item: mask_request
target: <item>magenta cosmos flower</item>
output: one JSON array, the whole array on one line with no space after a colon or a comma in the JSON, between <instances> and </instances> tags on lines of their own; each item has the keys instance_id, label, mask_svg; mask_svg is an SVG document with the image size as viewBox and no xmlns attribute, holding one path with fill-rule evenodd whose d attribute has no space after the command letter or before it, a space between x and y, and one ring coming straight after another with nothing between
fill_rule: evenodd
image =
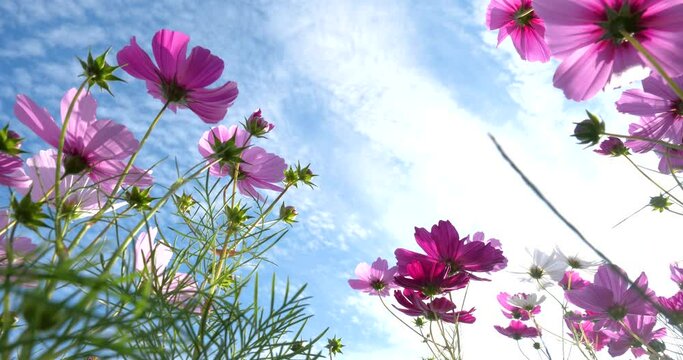
<instances>
[{"instance_id":1,"label":"magenta cosmos flower","mask_svg":"<svg viewBox=\"0 0 683 360\"><path fill-rule=\"evenodd\" d=\"M675 282L679 287L682 291L683 289L683 267L679 266L679 264L677 263L672 263L671 265L670 263L671 280Z\"/></svg>"},{"instance_id":2,"label":"magenta cosmos flower","mask_svg":"<svg viewBox=\"0 0 683 360\"><path fill-rule=\"evenodd\" d=\"M263 196L255 188L267 189L277 191L283 191L282 187L278 185L284 178L284 172L287 166L284 160L278 156L267 152L262 148L254 146L248 148L250 135L244 130L233 125L228 128L220 125L211 129L203 134L198 144L198 149L201 155L210 161L218 159L209 169L210 174L220 177L227 176L233 176L233 164L229 161L222 160L221 157L239 148L247 147L239 153L240 161L237 185L240 193L262 200Z\"/></svg>"},{"instance_id":3,"label":"magenta cosmos flower","mask_svg":"<svg viewBox=\"0 0 683 360\"><path fill-rule=\"evenodd\" d=\"M595 152L604 155L608 156L612 156L629 155L629 148L625 146L621 139L614 137L608 137L607 139L601 142L598 149L592 150Z\"/></svg>"},{"instance_id":4,"label":"magenta cosmos flower","mask_svg":"<svg viewBox=\"0 0 683 360\"><path fill-rule=\"evenodd\" d=\"M566 321L568 328L572 331L568 334L579 342L597 351L602 350L606 344L610 341L614 333L604 329L596 329L594 322L589 320L571 319L567 318Z\"/></svg>"},{"instance_id":5,"label":"magenta cosmos flower","mask_svg":"<svg viewBox=\"0 0 683 360\"><path fill-rule=\"evenodd\" d=\"M662 307L668 312L667 317L670 323L674 325L679 325L683 324L683 291L676 292L676 294L669 298L659 297L659 302Z\"/></svg>"},{"instance_id":6,"label":"magenta cosmos flower","mask_svg":"<svg viewBox=\"0 0 683 360\"><path fill-rule=\"evenodd\" d=\"M398 310L409 316L423 316L429 320L436 320L440 319L450 323L474 323L476 319L472 314L475 308L466 311L455 311L456 305L445 297L435 298L429 302L425 302L423 296L418 292L406 289L402 292L395 289L394 296L398 303L405 308L400 308L394 305L393 306Z\"/></svg>"},{"instance_id":7,"label":"magenta cosmos flower","mask_svg":"<svg viewBox=\"0 0 683 360\"><path fill-rule=\"evenodd\" d=\"M562 289L567 290L577 290L582 288L591 283L583 279L580 276L576 271L570 270L565 272L563 277L558 283Z\"/></svg>"},{"instance_id":8,"label":"magenta cosmos flower","mask_svg":"<svg viewBox=\"0 0 683 360\"><path fill-rule=\"evenodd\" d=\"M509 293L501 292L497 297L498 301L503 308L502 312L504 316L510 319L513 319L525 321L530 319L532 315L536 315L540 313L541 309L540 304L544 301L545 297L538 298L536 294L531 294L519 293L511 296Z\"/></svg>"},{"instance_id":9,"label":"magenta cosmos flower","mask_svg":"<svg viewBox=\"0 0 683 360\"><path fill-rule=\"evenodd\" d=\"M528 326L522 322L517 320L512 320L508 327L504 328L501 326L495 325L494 327L497 331L503 335L511 338L515 340L519 340L523 338L533 338L539 336L539 332L536 328Z\"/></svg>"},{"instance_id":10,"label":"magenta cosmos flower","mask_svg":"<svg viewBox=\"0 0 683 360\"><path fill-rule=\"evenodd\" d=\"M66 175L86 174L96 184L106 192L111 192L126 166L125 160L137 150L139 143L127 128L110 120L98 120L95 115L97 104L90 94L81 94L76 101L67 127L65 141L63 150L64 154L63 162ZM18 119L46 142L56 148L59 146L60 128L45 108L40 107L28 97L24 95L18 95L14 108L14 112ZM152 185L152 179L148 172L133 166L124 180L124 184L145 187ZM71 89L64 96L61 103L61 113L63 119L66 115L69 106L76 93L76 89Z\"/></svg>"},{"instance_id":11,"label":"magenta cosmos flower","mask_svg":"<svg viewBox=\"0 0 683 360\"><path fill-rule=\"evenodd\" d=\"M117 59L120 66L129 74L134 77L145 81L148 91L151 95L165 103L169 102L169 108L175 112L177 108L188 108L200 117L205 123L217 123L225 117L228 108L232 105L238 94L237 83L229 81L217 88L210 89L206 88L218 80L224 69L224 62L208 50L198 46L193 48L188 58L187 49L190 38L185 33L162 29L155 34L152 41L152 49L157 65L153 64L151 59L137 43L133 36L130 43L117 53Z\"/></svg>"},{"instance_id":12,"label":"magenta cosmos flower","mask_svg":"<svg viewBox=\"0 0 683 360\"><path fill-rule=\"evenodd\" d=\"M607 84L630 68L637 66L651 66L648 62L621 34L622 30L631 35L643 45L659 62L670 76L677 76L683 73L683 64L680 60L683 46L683 27L680 20L683 15L683 1L679 0L533 0L533 8L544 21L546 28L545 36L553 56L563 60L554 75L554 85L563 90L566 97L578 101L590 98Z\"/></svg>"},{"instance_id":13,"label":"magenta cosmos flower","mask_svg":"<svg viewBox=\"0 0 683 360\"><path fill-rule=\"evenodd\" d=\"M630 349L633 355L637 357L648 354L647 350L643 348L643 344L649 344L655 340L660 339L666 335L666 328L654 329L658 319L654 316L630 315L624 319L624 323L630 331L622 329L615 334L613 340L608 343L608 353L613 357L623 355L626 351ZM637 337L633 337L634 333Z\"/></svg>"},{"instance_id":14,"label":"magenta cosmos flower","mask_svg":"<svg viewBox=\"0 0 683 360\"><path fill-rule=\"evenodd\" d=\"M468 237L460 239L458 232L449 221L440 221L437 225L432 226L431 233L423 228L415 228L415 240L427 255L420 254L409 250L400 248L395 251L398 264L399 273L405 274L407 264L416 260L422 261L429 260L438 262L448 267L449 273L464 272L474 279L480 280L482 279L470 273L475 272L487 272L500 270L505 267L507 260L500 249L498 241L483 242L483 233L477 236L477 241L470 241Z\"/></svg>"},{"instance_id":15,"label":"magenta cosmos flower","mask_svg":"<svg viewBox=\"0 0 683 360\"><path fill-rule=\"evenodd\" d=\"M506 38L510 36L515 47L520 56L524 60L546 62L550 59L550 51L544 39L545 27L542 19L537 16L533 10L531 0L492 0L489 4L486 15L486 21L487 27L491 30L500 29L498 35L498 46Z\"/></svg>"},{"instance_id":16,"label":"magenta cosmos flower","mask_svg":"<svg viewBox=\"0 0 683 360\"><path fill-rule=\"evenodd\" d=\"M398 285L411 290L419 291L426 296L433 296L465 287L468 283L470 278L466 274L461 272L453 275L449 275L448 269L445 265L426 259L414 261L406 265L405 275L398 275L394 277L394 281Z\"/></svg>"},{"instance_id":17,"label":"magenta cosmos flower","mask_svg":"<svg viewBox=\"0 0 683 360\"><path fill-rule=\"evenodd\" d=\"M677 145L683 144L683 102L659 75L653 74L642 81L643 90L633 89L625 91L616 103L617 109L621 112L642 117L640 123L629 125L629 132L632 136L636 136L648 139L669 141ZM655 145L653 141L633 140L628 140L627 144L636 152L643 152L651 150ZM683 87L683 75L674 79L677 84Z\"/></svg>"},{"instance_id":18,"label":"magenta cosmos flower","mask_svg":"<svg viewBox=\"0 0 683 360\"><path fill-rule=\"evenodd\" d=\"M611 329L619 329L618 321L623 320L628 315L652 315L657 314L650 301L656 301L654 292L648 288L648 281L646 276L643 272L634 282L634 286L630 286L623 276L617 272L624 272L614 265L603 265L598 268L592 284L588 284L579 289L566 291L565 296L568 301L581 308L591 312L591 314L587 319L596 321L597 329L606 326ZM642 290L649 301L644 298L640 293ZM637 286L641 291L633 287Z\"/></svg>"},{"instance_id":19,"label":"magenta cosmos flower","mask_svg":"<svg viewBox=\"0 0 683 360\"><path fill-rule=\"evenodd\" d=\"M23 169L23 160L19 157L0 152L0 185L18 188L28 188L30 185L30 180L25 173Z\"/></svg>"},{"instance_id":20,"label":"magenta cosmos flower","mask_svg":"<svg viewBox=\"0 0 683 360\"><path fill-rule=\"evenodd\" d=\"M355 272L358 279L351 279L347 281L353 289L368 293L371 295L388 296L391 289L396 288L393 278L397 270L396 266L389 268L387 260L378 257L377 260L370 265L364 262L357 265Z\"/></svg>"}]
</instances>

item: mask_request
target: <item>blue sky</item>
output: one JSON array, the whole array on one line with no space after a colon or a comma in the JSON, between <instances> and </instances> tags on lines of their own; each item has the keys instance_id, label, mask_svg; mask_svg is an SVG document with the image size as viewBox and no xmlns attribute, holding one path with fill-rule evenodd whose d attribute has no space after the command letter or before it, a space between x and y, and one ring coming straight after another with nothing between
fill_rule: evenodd
<instances>
[{"instance_id":1,"label":"blue sky","mask_svg":"<svg viewBox=\"0 0 683 360\"><path fill-rule=\"evenodd\" d=\"M602 158L574 144L569 135L586 107L606 118L610 130L623 133L631 119L616 114L612 106L620 92L610 91L585 104L570 103L550 84L556 63L534 64L520 62L509 43L495 48L495 34L483 28L485 0L416 2L402 1L207 1L121 1L109 6L96 1L5 1L0 4L0 32L4 40L0 46L0 116L28 138L28 148L37 149L40 143L14 120L11 109L17 92L27 94L54 113L64 91L79 84L76 57L111 47L116 52L134 36L148 50L154 33L162 27L189 33L192 45L204 46L225 60L226 68L221 81L237 80L241 93L222 124L236 123L258 106L277 127L266 146L289 161L310 162L318 175L316 191L301 190L287 200L300 208L300 222L270 255L279 266L262 270L290 277L295 284L309 283L307 294L311 296L312 330L331 326L331 333L344 338L346 359L417 359L427 354L415 338L383 311L376 298L352 292L346 283L357 263L381 257L392 259L395 247L416 248L412 239L413 226L429 227L440 219L450 219L463 235L480 230L501 240L512 271L521 270L529 261L524 248L561 249L592 257L579 241L552 216L499 157L486 135L491 132L535 182L589 237L633 275L645 269L655 287L668 294L674 290L667 280L667 264L677 258L661 258L662 249L683 250L679 239L672 239L675 217L644 211L614 230L611 226L643 206L657 191L620 159ZM468 304L476 306L478 321L465 329L465 351L470 359L482 359L517 351L513 342L496 335L493 324L505 324L494 297L500 291L532 290L513 274L500 272L491 283L478 283L470 289ZM209 127L188 111L166 114L155 132L158 136L146 145L139 163L147 166L164 157L170 158L154 172L161 182L174 176L173 158L186 167L200 161L195 142ZM139 138L162 104L147 95L143 83L126 76L128 84L114 86L115 98L98 93L99 117L124 122ZM643 163L655 168L654 158L642 157Z\"/></svg>"}]
</instances>

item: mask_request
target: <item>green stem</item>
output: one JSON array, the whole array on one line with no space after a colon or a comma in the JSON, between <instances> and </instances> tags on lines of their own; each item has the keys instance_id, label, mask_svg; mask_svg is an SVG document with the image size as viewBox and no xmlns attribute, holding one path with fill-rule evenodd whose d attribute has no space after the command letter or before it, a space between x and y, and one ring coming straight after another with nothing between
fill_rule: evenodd
<instances>
[{"instance_id":1,"label":"green stem","mask_svg":"<svg viewBox=\"0 0 683 360\"><path fill-rule=\"evenodd\" d=\"M8 246L4 247L6 248L7 265L5 269L6 273L5 279L3 299L2 330L2 338L0 342L3 346L2 359L7 360L10 358L9 348L5 346L9 338L9 333L11 326L11 314L10 310L11 306L10 291L12 283L10 274L12 273L13 267L14 254L13 243L17 226L15 224L12 228L8 240Z\"/></svg>"},{"instance_id":2,"label":"green stem","mask_svg":"<svg viewBox=\"0 0 683 360\"><path fill-rule=\"evenodd\" d=\"M57 150L55 174L54 198L56 210L55 213L55 232L56 252L61 259L65 258L68 254L63 242L63 236L64 236L61 225L60 213L62 206L62 200L60 195L61 170L63 158L63 149L65 144L65 140L69 122L76 103L81 93L90 79L86 78L80 85L70 103L66 114L63 120Z\"/></svg>"},{"instance_id":3,"label":"green stem","mask_svg":"<svg viewBox=\"0 0 683 360\"><path fill-rule=\"evenodd\" d=\"M113 203L116 197L116 193L121 187L139 153L149 137L165 111L168 107L170 103L167 101L155 117L140 142L138 148L131 156L116 184L110 196L105 204L96 214L92 216L91 221L84 225L74 239L72 243L71 247L75 247L80 241L91 227L100 220L102 216Z\"/></svg>"},{"instance_id":4,"label":"green stem","mask_svg":"<svg viewBox=\"0 0 683 360\"><path fill-rule=\"evenodd\" d=\"M644 172L633 161L628 155L624 155L624 156L637 170L639 172L648 180L652 183L659 189L665 193L673 199L680 205L683 206L683 203L678 199L671 193L661 186Z\"/></svg>"},{"instance_id":5,"label":"green stem","mask_svg":"<svg viewBox=\"0 0 683 360\"><path fill-rule=\"evenodd\" d=\"M668 75L659 62L642 44L629 33L622 29L620 33L634 48L644 56L662 77L681 100L683 100L683 90L678 84L674 82L672 78Z\"/></svg>"}]
</instances>

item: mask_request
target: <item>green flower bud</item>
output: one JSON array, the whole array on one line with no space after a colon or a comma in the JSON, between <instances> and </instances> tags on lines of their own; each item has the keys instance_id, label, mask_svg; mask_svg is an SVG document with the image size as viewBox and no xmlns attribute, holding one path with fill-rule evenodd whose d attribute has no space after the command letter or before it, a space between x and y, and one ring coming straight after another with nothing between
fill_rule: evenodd
<instances>
[{"instance_id":1,"label":"green flower bud","mask_svg":"<svg viewBox=\"0 0 683 360\"><path fill-rule=\"evenodd\" d=\"M588 117L589 118L578 123L577 122L572 136L576 137L580 144L590 144L589 146L595 145L600 141L600 137L605 133L605 123L601 121L597 116L593 114L586 110Z\"/></svg>"},{"instance_id":2,"label":"green flower bud","mask_svg":"<svg viewBox=\"0 0 683 360\"><path fill-rule=\"evenodd\" d=\"M660 213L669 208L672 204L669 200L670 199L662 194L661 195L653 197L650 198L649 206L653 207L653 211L659 211Z\"/></svg>"},{"instance_id":3,"label":"green flower bud","mask_svg":"<svg viewBox=\"0 0 683 360\"><path fill-rule=\"evenodd\" d=\"M139 211L151 210L151 202L156 199L149 195L151 188L149 188L142 190L136 186L134 186L125 192L124 197L127 202L129 206Z\"/></svg>"},{"instance_id":4,"label":"green flower bud","mask_svg":"<svg viewBox=\"0 0 683 360\"><path fill-rule=\"evenodd\" d=\"M341 354L342 352L341 350L344 346L341 341L341 338L337 338L335 335L332 339L327 339L328 342L326 346L325 346L331 354Z\"/></svg>"},{"instance_id":5,"label":"green flower bud","mask_svg":"<svg viewBox=\"0 0 683 360\"><path fill-rule=\"evenodd\" d=\"M294 206L287 206L283 203L281 206L279 215L279 219L290 225L296 222L296 217L298 214Z\"/></svg>"},{"instance_id":6,"label":"green flower bud","mask_svg":"<svg viewBox=\"0 0 683 360\"><path fill-rule=\"evenodd\" d=\"M176 205L176 206L179 211L179 212L184 213L188 212L196 203L196 202L190 194L186 194L184 191L183 194L179 196L175 195L174 194L174 198Z\"/></svg>"},{"instance_id":7,"label":"green flower bud","mask_svg":"<svg viewBox=\"0 0 683 360\"><path fill-rule=\"evenodd\" d=\"M89 89L96 85L113 95L110 90L108 82L115 81L124 81L113 74L113 72L121 66L111 66L106 61L106 57L111 48L109 48L103 53L94 59L90 50L86 61L81 60L83 59L78 58L83 70L82 76L86 77L88 86Z\"/></svg>"},{"instance_id":8,"label":"green flower bud","mask_svg":"<svg viewBox=\"0 0 683 360\"><path fill-rule=\"evenodd\" d=\"M48 217L42 210L43 202L33 202L30 196L24 196L20 202L14 197L10 200L10 204L14 219L19 223L33 230L37 230L38 227L49 227L42 221Z\"/></svg>"},{"instance_id":9,"label":"green flower bud","mask_svg":"<svg viewBox=\"0 0 683 360\"><path fill-rule=\"evenodd\" d=\"M24 152L20 150L22 139L18 134L13 131L9 130L9 124L8 124L0 130L0 152L5 153L9 155L16 156Z\"/></svg>"}]
</instances>

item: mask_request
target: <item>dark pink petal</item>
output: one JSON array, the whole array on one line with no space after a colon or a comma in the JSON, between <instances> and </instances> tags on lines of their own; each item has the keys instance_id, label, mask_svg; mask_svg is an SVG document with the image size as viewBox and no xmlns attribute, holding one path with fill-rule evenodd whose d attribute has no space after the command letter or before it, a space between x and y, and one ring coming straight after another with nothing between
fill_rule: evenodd
<instances>
[{"instance_id":1,"label":"dark pink petal","mask_svg":"<svg viewBox=\"0 0 683 360\"><path fill-rule=\"evenodd\" d=\"M605 312L610 306L614 304L612 292L605 288L593 286L587 286L580 289L565 292L565 296L569 302L583 309L598 312Z\"/></svg>"},{"instance_id":2,"label":"dark pink petal","mask_svg":"<svg viewBox=\"0 0 683 360\"><path fill-rule=\"evenodd\" d=\"M435 260L439 260L440 257L436 241L432 238L432 234L424 228L415 227L415 231L414 236L416 242L427 254Z\"/></svg>"},{"instance_id":3,"label":"dark pink petal","mask_svg":"<svg viewBox=\"0 0 683 360\"><path fill-rule=\"evenodd\" d=\"M126 46L117 53L117 61L124 71L136 78L143 80L151 81L156 83L160 82L160 80L157 67L152 62L149 56L136 42L136 38L132 36L130 44Z\"/></svg>"},{"instance_id":4,"label":"dark pink petal","mask_svg":"<svg viewBox=\"0 0 683 360\"><path fill-rule=\"evenodd\" d=\"M177 76L177 82L188 90L206 87L218 80L224 69L224 63L220 58L214 55L207 49L198 46L193 48L190 55L187 60L179 69Z\"/></svg>"},{"instance_id":5,"label":"dark pink petal","mask_svg":"<svg viewBox=\"0 0 683 360\"><path fill-rule=\"evenodd\" d=\"M20 191L29 188L31 184L31 180L25 173L23 169L23 163L21 158L3 153L0 152L0 184L3 185L20 189Z\"/></svg>"},{"instance_id":6,"label":"dark pink petal","mask_svg":"<svg viewBox=\"0 0 683 360\"><path fill-rule=\"evenodd\" d=\"M517 10L519 6L513 6L509 1L505 0L492 0L489 4L487 8L486 17L486 24L489 29L492 30L501 28L510 22L514 20L513 15Z\"/></svg>"},{"instance_id":7,"label":"dark pink petal","mask_svg":"<svg viewBox=\"0 0 683 360\"><path fill-rule=\"evenodd\" d=\"M212 89L196 89L187 94L187 106L201 118L205 123L216 123L222 120L226 115L228 107L231 106L238 95L237 83L230 81L218 88Z\"/></svg>"},{"instance_id":8,"label":"dark pink petal","mask_svg":"<svg viewBox=\"0 0 683 360\"><path fill-rule=\"evenodd\" d=\"M22 123L28 127L37 135L50 145L54 147L59 147L59 142L60 130L54 120L45 108L41 108L28 97L24 95L17 95L17 99L14 108L14 114Z\"/></svg>"},{"instance_id":9,"label":"dark pink petal","mask_svg":"<svg viewBox=\"0 0 683 360\"><path fill-rule=\"evenodd\" d=\"M521 27L517 26L516 29L510 32L511 39L517 51L523 60L545 62L549 61L550 57L550 51L543 37L544 29L539 20L536 24L532 23L526 26Z\"/></svg>"},{"instance_id":10,"label":"dark pink petal","mask_svg":"<svg viewBox=\"0 0 683 360\"><path fill-rule=\"evenodd\" d=\"M160 70L161 75L165 81L170 82L174 80L179 69L183 68L186 59L187 47L190 39L185 33L163 29L155 34L152 41L152 45L153 53Z\"/></svg>"}]
</instances>

